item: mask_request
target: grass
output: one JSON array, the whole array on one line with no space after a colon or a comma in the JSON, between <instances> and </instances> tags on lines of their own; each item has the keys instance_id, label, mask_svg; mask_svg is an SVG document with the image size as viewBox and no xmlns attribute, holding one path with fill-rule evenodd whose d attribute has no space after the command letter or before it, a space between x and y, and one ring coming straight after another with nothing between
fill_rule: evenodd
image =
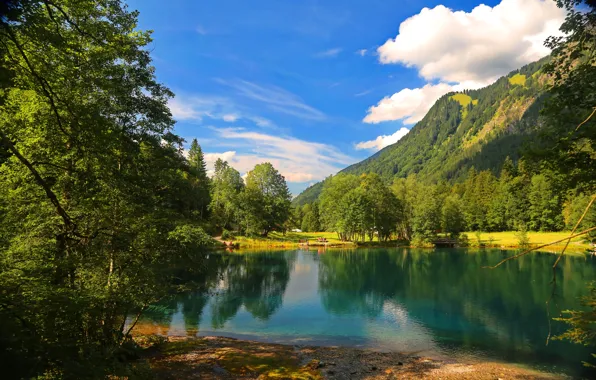
<instances>
[{"instance_id":1,"label":"grass","mask_svg":"<svg viewBox=\"0 0 596 380\"><path fill-rule=\"evenodd\" d=\"M237 243L241 249L264 249L295 248L299 246L300 240L309 240L310 246L324 245L324 243L318 243L316 238L326 238L328 242L327 246L351 248L361 245L361 243L347 242L343 242L339 240L336 233L332 232L288 232L285 236L281 233L277 232L272 232L267 238L259 237L238 237L233 241ZM518 248L518 239L515 231L509 231L507 232L480 232L481 245L487 247ZM569 236L569 232L528 232L528 237L532 246L536 246L562 239ZM590 248L589 244L584 243L580 237L572 240L568 248L569 252L583 253L585 250ZM472 246L478 246L477 236L477 232L466 232L469 240ZM551 246L547 247L543 250L550 251L559 251L564 247L564 242ZM371 247L378 246L388 246L387 243L379 243L375 240L374 242L368 242L363 245ZM390 241L389 245L393 246L399 243L404 244L408 242L400 242Z\"/></svg>"},{"instance_id":2,"label":"grass","mask_svg":"<svg viewBox=\"0 0 596 380\"><path fill-rule=\"evenodd\" d=\"M295 232L288 232L284 235L279 232L271 232L268 237L247 237L239 236L234 241L240 245L240 248L287 248L299 246L300 240L309 240L310 245L318 245L317 238L326 238L329 246L338 246L347 247L354 246L354 243L350 242L344 242L339 240L336 233L332 232L303 232L299 233Z\"/></svg>"},{"instance_id":3,"label":"grass","mask_svg":"<svg viewBox=\"0 0 596 380\"><path fill-rule=\"evenodd\" d=\"M481 243L485 245L497 247L513 248L518 246L518 239L515 231L510 231L506 232L481 232L480 235ZM545 244L568 237L570 233L568 232L529 232L527 234L531 245L534 246ZM582 252L589 248L589 244L584 243L581 238L576 238L571 241L567 250L571 252ZM565 243L563 242L549 247L545 247L545 250L550 251L559 251L563 248ZM476 232L466 232L467 235L471 243L477 243Z\"/></svg>"},{"instance_id":4,"label":"grass","mask_svg":"<svg viewBox=\"0 0 596 380\"><path fill-rule=\"evenodd\" d=\"M468 95L462 93L458 93L452 96L451 95L451 99L457 101L462 107L462 118L465 118L467 115L467 107L468 107L470 103L474 105L478 104L478 99L474 100Z\"/></svg>"},{"instance_id":5,"label":"grass","mask_svg":"<svg viewBox=\"0 0 596 380\"><path fill-rule=\"evenodd\" d=\"M518 73L513 76L509 78L509 83L513 85L516 85L525 86L526 80L526 75L520 74Z\"/></svg>"}]
</instances>

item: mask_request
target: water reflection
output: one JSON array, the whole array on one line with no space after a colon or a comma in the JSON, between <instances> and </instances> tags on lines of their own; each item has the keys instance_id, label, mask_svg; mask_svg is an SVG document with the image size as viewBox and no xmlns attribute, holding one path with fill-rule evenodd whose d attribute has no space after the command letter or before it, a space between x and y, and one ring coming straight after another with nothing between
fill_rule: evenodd
<instances>
[{"instance_id":1,"label":"water reflection","mask_svg":"<svg viewBox=\"0 0 596 380\"><path fill-rule=\"evenodd\" d=\"M549 331L545 303L551 295L552 266L553 256L549 254L530 255L493 270L481 268L494 264L510 253L497 250L474 251L458 250L360 249L351 251L296 251L214 255L210 258L208 279L209 291L189 293L155 306L145 316L141 327L153 326L155 332L166 334L202 334L247 335L252 338L285 342L305 339L314 344L354 344L401 351L427 350L449 354L481 354L492 358L529 364L553 370L581 371L580 361L589 358L589 350L563 342L544 343ZM579 307L577 298L586 293L586 284L596 278L596 267L591 258L566 257L558 269L557 296L550 305L551 316L556 316L559 310ZM559 333L564 326L554 321L552 334Z\"/></svg>"}]
</instances>

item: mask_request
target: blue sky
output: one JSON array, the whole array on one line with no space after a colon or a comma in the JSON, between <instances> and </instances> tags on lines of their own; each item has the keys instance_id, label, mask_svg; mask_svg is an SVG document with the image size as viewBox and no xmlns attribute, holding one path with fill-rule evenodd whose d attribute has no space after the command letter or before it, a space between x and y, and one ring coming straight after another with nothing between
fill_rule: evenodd
<instances>
[{"instance_id":1,"label":"blue sky","mask_svg":"<svg viewBox=\"0 0 596 380\"><path fill-rule=\"evenodd\" d=\"M139 28L153 30L154 41L150 47L158 80L166 84L177 96L169 105L177 121L176 132L188 141L197 137L210 165L218 156L226 159L243 174L260 162L271 161L285 177L291 190L296 195L307 186L367 157L406 134L440 96L449 91L482 87L504 74L549 53L541 44L545 36L555 33L565 15L549 0L459 1L377 0L168 0L128 0L129 8L139 10Z\"/></svg>"}]
</instances>

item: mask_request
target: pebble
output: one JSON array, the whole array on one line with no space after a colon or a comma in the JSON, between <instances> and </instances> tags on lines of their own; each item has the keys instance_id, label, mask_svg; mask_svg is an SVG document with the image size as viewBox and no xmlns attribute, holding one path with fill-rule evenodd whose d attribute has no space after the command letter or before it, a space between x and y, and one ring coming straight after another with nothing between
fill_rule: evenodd
<instances>
[{"instance_id":1,"label":"pebble","mask_svg":"<svg viewBox=\"0 0 596 380\"><path fill-rule=\"evenodd\" d=\"M217 365L214 365L213 368L213 372L220 375L226 375L229 373L225 369Z\"/></svg>"}]
</instances>

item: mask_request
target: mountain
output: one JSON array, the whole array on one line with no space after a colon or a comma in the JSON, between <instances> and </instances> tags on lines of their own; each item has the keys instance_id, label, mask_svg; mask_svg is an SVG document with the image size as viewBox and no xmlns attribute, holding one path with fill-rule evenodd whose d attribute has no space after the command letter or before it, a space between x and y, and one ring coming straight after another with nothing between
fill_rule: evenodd
<instances>
[{"instance_id":1,"label":"mountain","mask_svg":"<svg viewBox=\"0 0 596 380\"><path fill-rule=\"evenodd\" d=\"M420 180L431 182L442 181L457 182L473 167L478 170L491 170L497 173L507 155L515 161L519 157L522 146L531 140L539 125L538 115L542 106L546 77L541 72L542 66L548 61L547 57L541 60L523 67L499 79L491 85L481 89L447 94L438 99L422 120L415 125L408 134L394 144L386 147L367 159L343 169L340 173L360 174L373 172L382 176L385 180L390 181L395 177L405 177L415 173ZM294 205L301 205L315 201L319 196L323 188L324 180L308 188L294 199Z\"/></svg>"}]
</instances>

